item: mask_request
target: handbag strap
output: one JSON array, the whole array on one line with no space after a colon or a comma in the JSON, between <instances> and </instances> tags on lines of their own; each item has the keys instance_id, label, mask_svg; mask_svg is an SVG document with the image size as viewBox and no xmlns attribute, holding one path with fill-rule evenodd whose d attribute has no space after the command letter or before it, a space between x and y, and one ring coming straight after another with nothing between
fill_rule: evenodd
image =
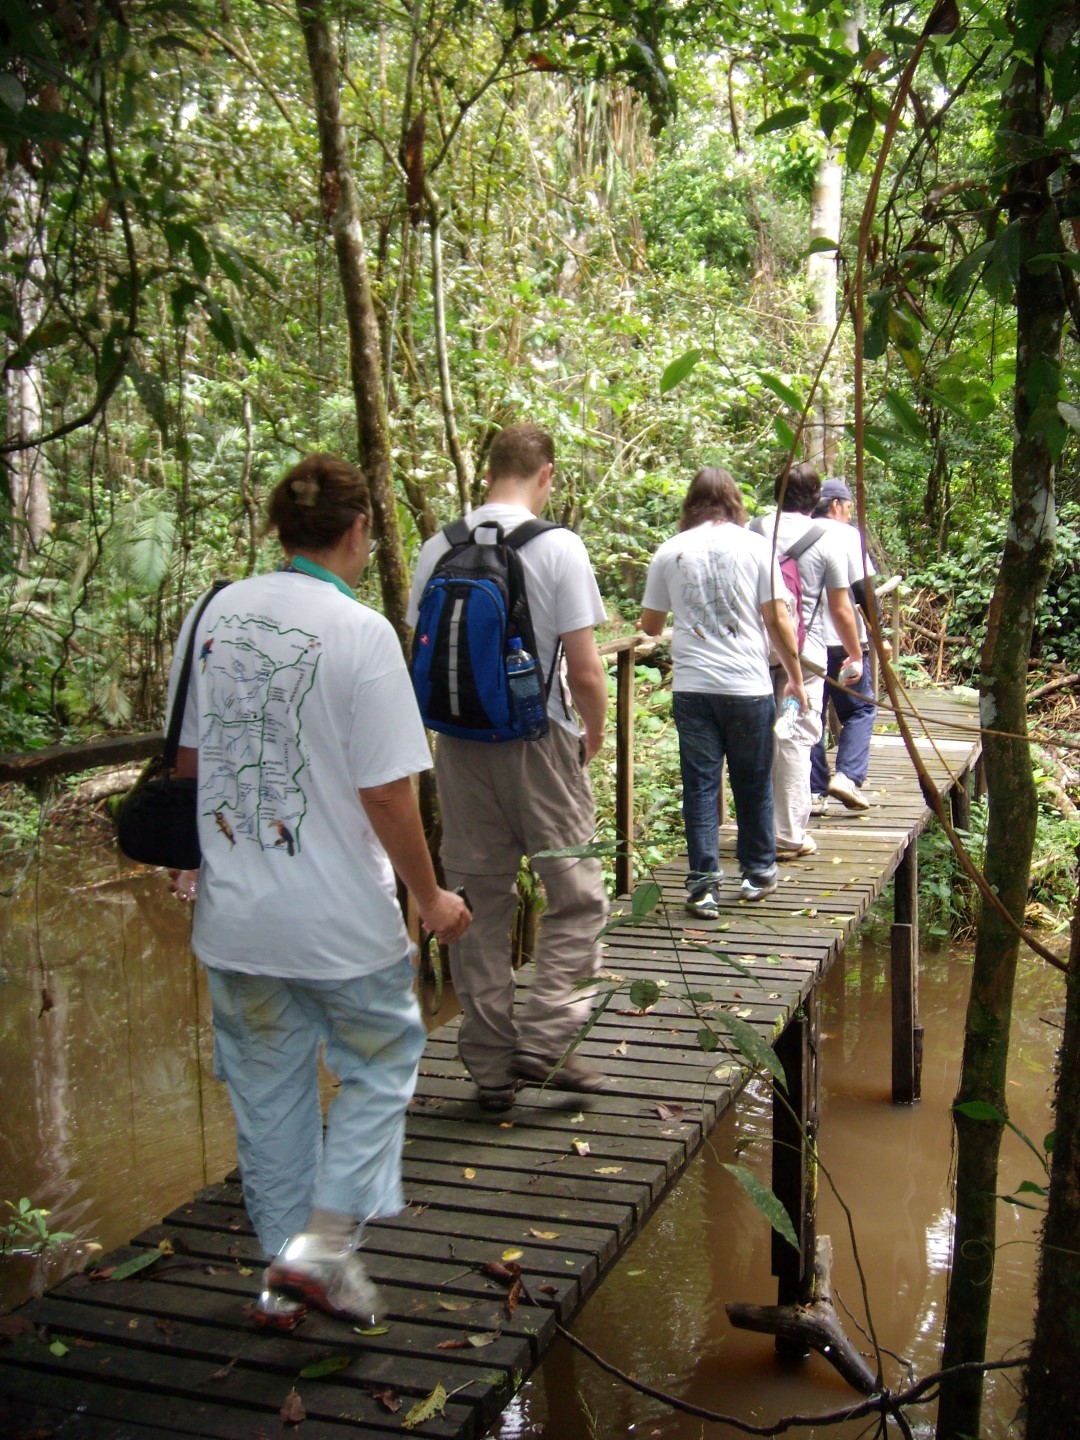
<instances>
[{"instance_id":1,"label":"handbag strap","mask_svg":"<svg viewBox=\"0 0 1080 1440\"><path fill-rule=\"evenodd\" d=\"M167 729L163 754L163 760L167 769L172 770L176 766L180 734L193 662L196 630L208 603L231 582L219 580L214 583L199 605L192 621L185 653Z\"/></svg>"}]
</instances>

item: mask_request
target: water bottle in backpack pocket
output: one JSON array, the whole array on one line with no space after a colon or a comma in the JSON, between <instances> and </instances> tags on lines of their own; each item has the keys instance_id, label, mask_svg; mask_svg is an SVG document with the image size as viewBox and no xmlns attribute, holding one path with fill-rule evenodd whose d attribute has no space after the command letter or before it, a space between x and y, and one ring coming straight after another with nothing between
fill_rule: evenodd
<instances>
[{"instance_id":1,"label":"water bottle in backpack pocket","mask_svg":"<svg viewBox=\"0 0 1080 1440\"><path fill-rule=\"evenodd\" d=\"M537 660L524 650L520 637L513 637L509 642L506 666L513 720L520 739L529 740L541 738L548 729L544 685Z\"/></svg>"}]
</instances>

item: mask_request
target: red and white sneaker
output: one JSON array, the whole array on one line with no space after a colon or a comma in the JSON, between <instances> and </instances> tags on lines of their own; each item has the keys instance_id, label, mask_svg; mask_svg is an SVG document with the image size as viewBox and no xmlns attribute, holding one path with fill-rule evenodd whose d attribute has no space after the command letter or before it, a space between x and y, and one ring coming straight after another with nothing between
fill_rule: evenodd
<instances>
[{"instance_id":1,"label":"red and white sneaker","mask_svg":"<svg viewBox=\"0 0 1080 1440\"><path fill-rule=\"evenodd\" d=\"M359 1255L353 1249L337 1250L320 1235L301 1233L290 1238L266 1271L265 1283L272 1291L280 1291L316 1306L332 1315L359 1320L364 1326L374 1326L382 1318L383 1308L379 1292L368 1276Z\"/></svg>"}]
</instances>

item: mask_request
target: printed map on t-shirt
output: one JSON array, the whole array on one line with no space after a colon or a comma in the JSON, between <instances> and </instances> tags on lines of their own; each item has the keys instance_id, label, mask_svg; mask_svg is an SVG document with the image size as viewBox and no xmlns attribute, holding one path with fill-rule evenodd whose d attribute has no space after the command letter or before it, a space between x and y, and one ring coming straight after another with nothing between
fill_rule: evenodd
<instances>
[{"instance_id":1,"label":"printed map on t-shirt","mask_svg":"<svg viewBox=\"0 0 1080 1440\"><path fill-rule=\"evenodd\" d=\"M731 602L734 597L736 560L733 555L713 550L682 551L676 558L684 617L688 626L703 640L710 634L736 637L739 632L738 616Z\"/></svg>"},{"instance_id":2,"label":"printed map on t-shirt","mask_svg":"<svg viewBox=\"0 0 1080 1440\"><path fill-rule=\"evenodd\" d=\"M241 838L256 841L262 849L292 856L300 851L301 826L309 804L303 786L307 760L302 741L302 707L313 686L321 649L320 639L311 633L252 616L223 616L216 620L199 655L203 668L200 680L199 793L203 814L212 814L220 830L234 847Z\"/></svg>"}]
</instances>

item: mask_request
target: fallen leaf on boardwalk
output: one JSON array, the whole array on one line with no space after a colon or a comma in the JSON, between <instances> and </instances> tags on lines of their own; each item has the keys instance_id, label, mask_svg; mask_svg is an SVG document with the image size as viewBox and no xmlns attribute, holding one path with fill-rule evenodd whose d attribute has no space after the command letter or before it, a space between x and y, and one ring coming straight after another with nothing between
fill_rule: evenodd
<instances>
[{"instance_id":1,"label":"fallen leaf on boardwalk","mask_svg":"<svg viewBox=\"0 0 1080 1440\"><path fill-rule=\"evenodd\" d=\"M144 1270L163 1258L162 1252L155 1250L151 1250L135 1257L113 1268L110 1278L117 1281L123 1280Z\"/></svg>"},{"instance_id":2,"label":"fallen leaf on boardwalk","mask_svg":"<svg viewBox=\"0 0 1080 1440\"><path fill-rule=\"evenodd\" d=\"M516 1309L522 1289L522 1282L520 1274L514 1281L506 1298L505 1304L508 1317L512 1317Z\"/></svg>"},{"instance_id":3,"label":"fallen leaf on boardwalk","mask_svg":"<svg viewBox=\"0 0 1080 1440\"><path fill-rule=\"evenodd\" d=\"M818 912L816 907L805 907L803 909L791 912L794 916L804 916L812 918L816 917Z\"/></svg>"},{"instance_id":4,"label":"fallen leaf on boardwalk","mask_svg":"<svg viewBox=\"0 0 1080 1440\"><path fill-rule=\"evenodd\" d=\"M500 1122L500 1123L498 1128L509 1129L514 1128L514 1122L508 1121Z\"/></svg>"},{"instance_id":5,"label":"fallen leaf on boardwalk","mask_svg":"<svg viewBox=\"0 0 1080 1440\"><path fill-rule=\"evenodd\" d=\"M32 1323L24 1317L11 1314L0 1316L0 1338L9 1339L31 1332L34 1328Z\"/></svg>"},{"instance_id":6,"label":"fallen leaf on boardwalk","mask_svg":"<svg viewBox=\"0 0 1080 1440\"><path fill-rule=\"evenodd\" d=\"M579 1157L583 1157L590 1154L590 1147L589 1142L582 1140L574 1140L572 1143L572 1148Z\"/></svg>"},{"instance_id":7,"label":"fallen leaf on boardwalk","mask_svg":"<svg viewBox=\"0 0 1080 1440\"><path fill-rule=\"evenodd\" d=\"M234 1356L229 1361L227 1365L214 1372L209 1378L213 1381L223 1381L228 1379L233 1369L238 1362L239 1356ZM302 1413L299 1418L302 1420L304 1416Z\"/></svg>"},{"instance_id":8,"label":"fallen leaf on boardwalk","mask_svg":"<svg viewBox=\"0 0 1080 1440\"><path fill-rule=\"evenodd\" d=\"M571 1118L569 1123L574 1124L580 1124L584 1122L584 1116L583 1112L579 1112Z\"/></svg>"},{"instance_id":9,"label":"fallen leaf on boardwalk","mask_svg":"<svg viewBox=\"0 0 1080 1440\"><path fill-rule=\"evenodd\" d=\"M134 1330L138 1329L140 1321L136 1318L128 1320L128 1327L130 1330Z\"/></svg>"},{"instance_id":10,"label":"fallen leaf on boardwalk","mask_svg":"<svg viewBox=\"0 0 1080 1440\"><path fill-rule=\"evenodd\" d=\"M441 1350L453 1350L469 1348L469 1340L462 1338L454 1338L436 1344L435 1348Z\"/></svg>"},{"instance_id":11,"label":"fallen leaf on boardwalk","mask_svg":"<svg viewBox=\"0 0 1080 1440\"><path fill-rule=\"evenodd\" d=\"M116 1267L110 1266L92 1269L86 1273L87 1279L94 1281L105 1281L111 1279Z\"/></svg>"},{"instance_id":12,"label":"fallen leaf on boardwalk","mask_svg":"<svg viewBox=\"0 0 1080 1440\"><path fill-rule=\"evenodd\" d=\"M389 1389L373 1392L373 1398L379 1403L390 1413L396 1413L401 1407L401 1399L395 1390Z\"/></svg>"},{"instance_id":13,"label":"fallen leaf on boardwalk","mask_svg":"<svg viewBox=\"0 0 1080 1440\"><path fill-rule=\"evenodd\" d=\"M174 1248L170 1240L166 1237L159 1241L157 1248L162 1255L171 1256L175 1254Z\"/></svg>"},{"instance_id":14,"label":"fallen leaf on boardwalk","mask_svg":"<svg viewBox=\"0 0 1080 1440\"><path fill-rule=\"evenodd\" d=\"M559 1232L541 1230L530 1227L529 1234L535 1238L543 1240L553 1240L559 1237Z\"/></svg>"},{"instance_id":15,"label":"fallen leaf on boardwalk","mask_svg":"<svg viewBox=\"0 0 1080 1440\"><path fill-rule=\"evenodd\" d=\"M470 1334L467 1337L467 1344L475 1348L483 1348L497 1341L500 1337L500 1331Z\"/></svg>"},{"instance_id":16,"label":"fallen leaf on boardwalk","mask_svg":"<svg viewBox=\"0 0 1080 1440\"><path fill-rule=\"evenodd\" d=\"M306 1419L306 1410L297 1391L293 1388L288 1394L280 1411L280 1417L284 1425L298 1425Z\"/></svg>"},{"instance_id":17,"label":"fallen leaf on boardwalk","mask_svg":"<svg viewBox=\"0 0 1080 1440\"><path fill-rule=\"evenodd\" d=\"M62 1341L58 1339L52 1342L48 1347L51 1354L59 1358L64 1356L69 1353L69 1347Z\"/></svg>"},{"instance_id":18,"label":"fallen leaf on boardwalk","mask_svg":"<svg viewBox=\"0 0 1080 1440\"><path fill-rule=\"evenodd\" d=\"M628 1042L623 1040L613 1048L612 1054L616 1055L626 1055L628 1051Z\"/></svg>"},{"instance_id":19,"label":"fallen leaf on boardwalk","mask_svg":"<svg viewBox=\"0 0 1080 1440\"><path fill-rule=\"evenodd\" d=\"M245 1278L249 1278L254 1272L251 1267L241 1266L238 1269L238 1274Z\"/></svg>"},{"instance_id":20,"label":"fallen leaf on boardwalk","mask_svg":"<svg viewBox=\"0 0 1080 1440\"><path fill-rule=\"evenodd\" d=\"M475 1302L471 1300L461 1301L453 1301L445 1299L439 1299L437 1303L439 1309L456 1313L470 1309Z\"/></svg>"},{"instance_id":21,"label":"fallen leaf on boardwalk","mask_svg":"<svg viewBox=\"0 0 1080 1440\"><path fill-rule=\"evenodd\" d=\"M677 1103L669 1104L661 1102L656 1104L655 1111L658 1117L662 1120L682 1119L685 1113L683 1106Z\"/></svg>"},{"instance_id":22,"label":"fallen leaf on boardwalk","mask_svg":"<svg viewBox=\"0 0 1080 1440\"><path fill-rule=\"evenodd\" d=\"M388 1323L374 1326L364 1327L353 1327L354 1332L365 1337L377 1337L385 1335L390 1331L391 1327Z\"/></svg>"},{"instance_id":23,"label":"fallen leaf on boardwalk","mask_svg":"<svg viewBox=\"0 0 1080 1440\"><path fill-rule=\"evenodd\" d=\"M684 927L682 933L687 936L697 939L706 939L709 933L702 929L697 929L689 927Z\"/></svg>"},{"instance_id":24,"label":"fallen leaf on boardwalk","mask_svg":"<svg viewBox=\"0 0 1080 1440\"><path fill-rule=\"evenodd\" d=\"M472 1180L476 1178L476 1170L471 1167L466 1167L462 1173L463 1177L467 1180Z\"/></svg>"},{"instance_id":25,"label":"fallen leaf on boardwalk","mask_svg":"<svg viewBox=\"0 0 1080 1440\"><path fill-rule=\"evenodd\" d=\"M520 1260L525 1252L520 1248L511 1247L502 1252L500 1258L502 1261L507 1263Z\"/></svg>"},{"instance_id":26,"label":"fallen leaf on boardwalk","mask_svg":"<svg viewBox=\"0 0 1080 1440\"><path fill-rule=\"evenodd\" d=\"M740 1007L733 1007L733 1013L740 1018L749 1018L753 1012L750 1006L742 1006Z\"/></svg>"},{"instance_id":27,"label":"fallen leaf on boardwalk","mask_svg":"<svg viewBox=\"0 0 1080 1440\"><path fill-rule=\"evenodd\" d=\"M429 1208L428 1203L420 1203L410 1207L412 1214L416 1217L420 1216Z\"/></svg>"},{"instance_id":28,"label":"fallen leaf on boardwalk","mask_svg":"<svg viewBox=\"0 0 1080 1440\"><path fill-rule=\"evenodd\" d=\"M557 1286L550 1284L543 1284L538 1287L539 1292L551 1296L557 1295L558 1291Z\"/></svg>"},{"instance_id":29,"label":"fallen leaf on boardwalk","mask_svg":"<svg viewBox=\"0 0 1080 1440\"><path fill-rule=\"evenodd\" d=\"M729 1065L724 1065L714 1070L713 1074L715 1078L722 1082L726 1081L732 1077L736 1072L736 1067Z\"/></svg>"},{"instance_id":30,"label":"fallen leaf on boardwalk","mask_svg":"<svg viewBox=\"0 0 1080 1440\"><path fill-rule=\"evenodd\" d=\"M838 865L843 862L841 862L841 856L834 856L830 862L834 865Z\"/></svg>"},{"instance_id":31,"label":"fallen leaf on boardwalk","mask_svg":"<svg viewBox=\"0 0 1080 1440\"><path fill-rule=\"evenodd\" d=\"M408 1412L402 1422L402 1428L410 1430L439 1414L443 1413L447 1399L447 1393L443 1385L439 1382L429 1396L413 1405Z\"/></svg>"},{"instance_id":32,"label":"fallen leaf on boardwalk","mask_svg":"<svg viewBox=\"0 0 1080 1440\"><path fill-rule=\"evenodd\" d=\"M320 1360L314 1361L303 1367L299 1373L299 1378L316 1379L345 1370L354 1358L351 1354L339 1354L328 1355Z\"/></svg>"},{"instance_id":33,"label":"fallen leaf on boardwalk","mask_svg":"<svg viewBox=\"0 0 1080 1440\"><path fill-rule=\"evenodd\" d=\"M602 1175L614 1175L622 1172L623 1166L605 1166L596 1168L595 1173Z\"/></svg>"}]
</instances>

